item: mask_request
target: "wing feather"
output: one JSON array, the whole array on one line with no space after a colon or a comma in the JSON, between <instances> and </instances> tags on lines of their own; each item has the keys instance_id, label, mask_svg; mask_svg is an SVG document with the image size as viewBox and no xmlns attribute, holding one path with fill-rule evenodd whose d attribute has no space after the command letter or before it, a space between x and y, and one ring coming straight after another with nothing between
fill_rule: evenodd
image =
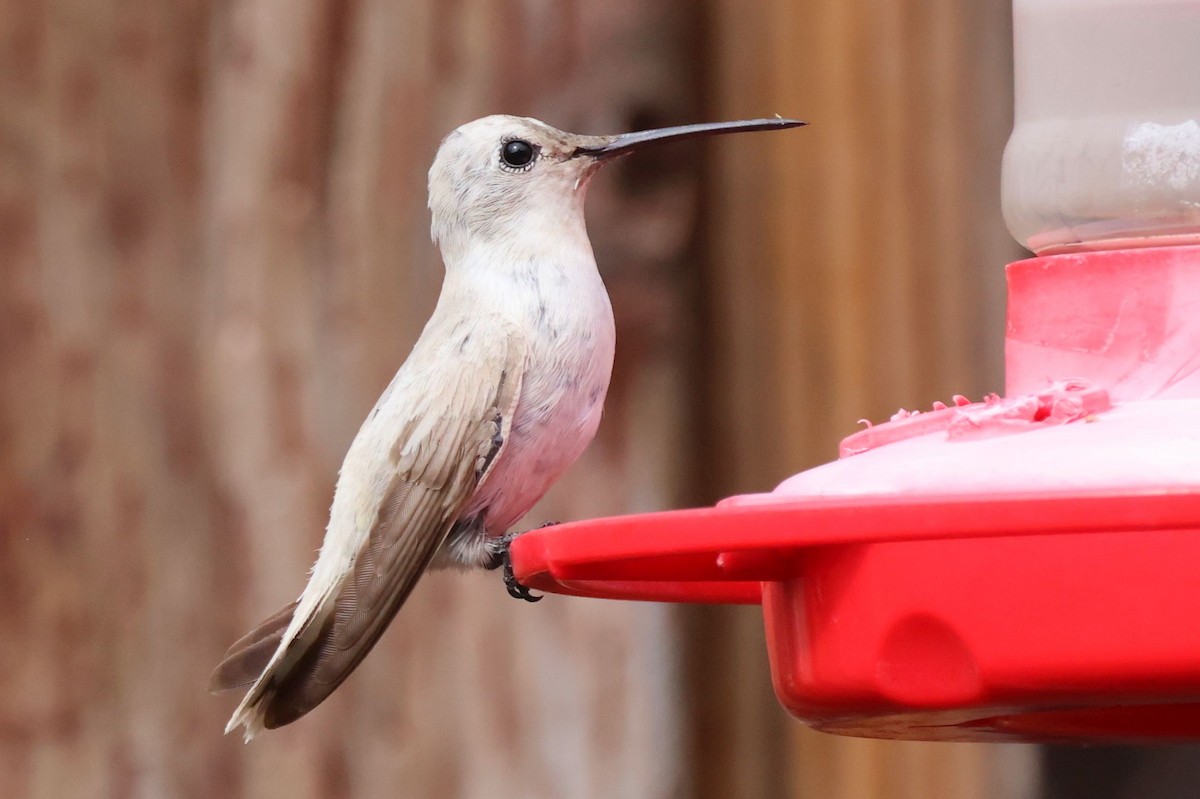
<instances>
[{"instance_id":1,"label":"wing feather","mask_svg":"<svg viewBox=\"0 0 1200 799\"><path fill-rule=\"evenodd\" d=\"M321 563L329 549L333 558L338 547L332 546L340 498L336 496L324 547L294 615L272 657L234 715L228 729L243 723L248 740L261 728L274 728L294 721L325 699L356 667L376 643L429 564L476 489L500 455L518 398L524 358L523 337L514 329L491 345L478 364L451 363L446 369L445 394L425 398L420 409L408 411L399 433L384 451L373 479L381 486L378 503L366 513L366 532L332 585L322 588L318 578L335 568ZM350 462L357 452L352 444L337 492L354 488L344 482L362 464ZM253 633L237 643L262 658L262 645L254 649ZM226 659L217 670L240 675L246 672ZM373 414L354 444L361 439L379 414ZM278 619L271 633L280 636Z\"/></svg>"}]
</instances>

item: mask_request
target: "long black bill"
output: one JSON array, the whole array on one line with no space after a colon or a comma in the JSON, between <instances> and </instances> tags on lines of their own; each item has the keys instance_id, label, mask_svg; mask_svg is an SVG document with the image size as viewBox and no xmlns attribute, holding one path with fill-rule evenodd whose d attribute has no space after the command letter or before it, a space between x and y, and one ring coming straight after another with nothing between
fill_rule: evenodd
<instances>
[{"instance_id":1,"label":"long black bill","mask_svg":"<svg viewBox=\"0 0 1200 799\"><path fill-rule=\"evenodd\" d=\"M575 157L585 155L601 160L623 155L647 146L692 138L732 133L785 129L807 125L802 121L780 118L761 119L695 124L648 130L617 135L604 144L579 147L574 152Z\"/></svg>"}]
</instances>

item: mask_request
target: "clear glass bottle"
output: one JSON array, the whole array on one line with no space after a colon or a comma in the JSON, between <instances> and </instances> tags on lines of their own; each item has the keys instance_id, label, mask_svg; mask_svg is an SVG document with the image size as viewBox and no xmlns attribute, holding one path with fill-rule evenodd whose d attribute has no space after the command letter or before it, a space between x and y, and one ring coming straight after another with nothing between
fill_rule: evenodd
<instances>
[{"instance_id":1,"label":"clear glass bottle","mask_svg":"<svg viewBox=\"0 0 1200 799\"><path fill-rule=\"evenodd\" d=\"M1181 243L1200 243L1200 0L1014 0L1015 124L1003 159L1002 192L1004 215L1013 237L1037 254Z\"/></svg>"}]
</instances>

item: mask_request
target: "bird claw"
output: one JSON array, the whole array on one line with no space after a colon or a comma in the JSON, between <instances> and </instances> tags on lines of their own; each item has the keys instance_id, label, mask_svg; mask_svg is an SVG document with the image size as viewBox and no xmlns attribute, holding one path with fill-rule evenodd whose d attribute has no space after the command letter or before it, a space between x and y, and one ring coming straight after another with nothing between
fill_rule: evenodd
<instances>
[{"instance_id":1,"label":"bird claw","mask_svg":"<svg viewBox=\"0 0 1200 799\"><path fill-rule=\"evenodd\" d=\"M510 596L517 599L521 599L531 603L540 601L544 595L534 595L528 587L518 582L512 572L511 565L506 567L504 574L505 585Z\"/></svg>"},{"instance_id":2,"label":"bird claw","mask_svg":"<svg viewBox=\"0 0 1200 799\"><path fill-rule=\"evenodd\" d=\"M515 577L510 550L512 542L523 533L509 533L497 539L490 544L491 552L488 562L484 564L484 568L490 570L502 568L502 574L508 594L514 598L532 602L540 601L544 595L534 595L528 587L520 583ZM549 527L557 522L549 522L540 527Z\"/></svg>"}]
</instances>

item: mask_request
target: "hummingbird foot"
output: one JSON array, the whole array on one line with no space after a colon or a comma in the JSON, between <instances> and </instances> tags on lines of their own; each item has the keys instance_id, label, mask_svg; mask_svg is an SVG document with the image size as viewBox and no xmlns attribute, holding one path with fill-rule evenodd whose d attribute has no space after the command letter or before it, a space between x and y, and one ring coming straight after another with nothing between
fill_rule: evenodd
<instances>
[{"instance_id":1,"label":"hummingbird foot","mask_svg":"<svg viewBox=\"0 0 1200 799\"><path fill-rule=\"evenodd\" d=\"M509 533L489 542L490 556L488 561L484 564L484 568L490 570L501 568L505 585L510 596L530 602L540 601L543 597L539 595L534 595L528 587L523 585L516 579L511 558L510 548L512 543L521 533ZM550 526L553 522L542 526Z\"/></svg>"}]
</instances>

